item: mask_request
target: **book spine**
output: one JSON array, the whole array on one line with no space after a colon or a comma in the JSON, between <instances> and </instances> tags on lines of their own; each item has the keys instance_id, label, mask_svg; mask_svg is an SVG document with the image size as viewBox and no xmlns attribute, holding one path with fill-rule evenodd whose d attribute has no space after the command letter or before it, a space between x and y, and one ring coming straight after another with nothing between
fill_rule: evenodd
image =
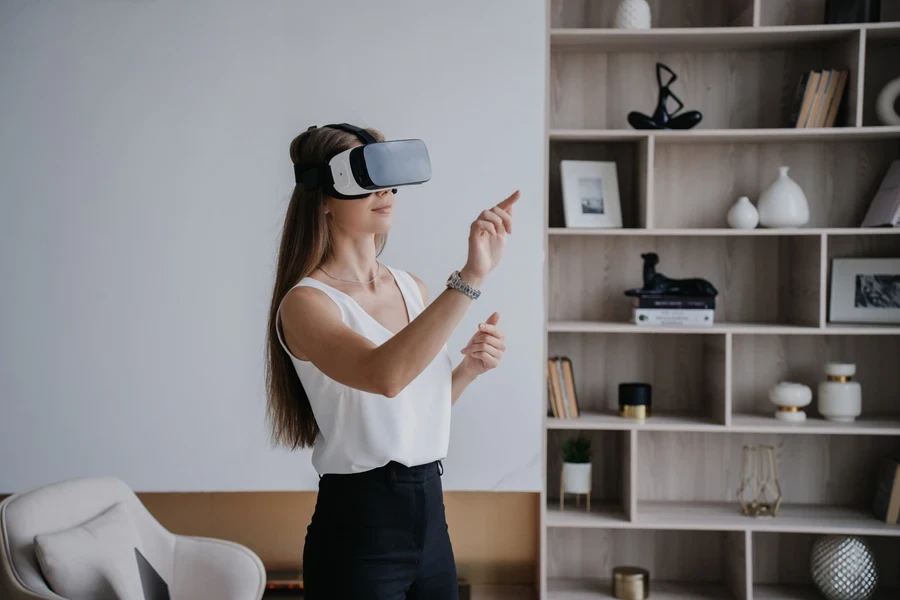
<instances>
[{"instance_id":1,"label":"book spine","mask_svg":"<svg viewBox=\"0 0 900 600\"><path fill-rule=\"evenodd\" d=\"M712 325L714 320L714 311L710 309L636 309L633 310L633 319L636 324L641 325Z\"/></svg>"},{"instance_id":2,"label":"book spine","mask_svg":"<svg viewBox=\"0 0 900 600\"><path fill-rule=\"evenodd\" d=\"M662 309L715 309L715 297L688 297L666 296L646 296L644 297L635 298L633 305L635 308Z\"/></svg>"}]
</instances>

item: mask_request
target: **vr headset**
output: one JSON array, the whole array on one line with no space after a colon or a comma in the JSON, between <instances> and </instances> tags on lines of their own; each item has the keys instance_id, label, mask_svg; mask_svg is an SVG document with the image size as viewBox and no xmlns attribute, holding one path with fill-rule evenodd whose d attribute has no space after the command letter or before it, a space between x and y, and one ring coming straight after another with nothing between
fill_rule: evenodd
<instances>
[{"instance_id":1,"label":"vr headset","mask_svg":"<svg viewBox=\"0 0 900 600\"><path fill-rule=\"evenodd\" d=\"M396 187L421 184L431 179L430 158L425 144L422 140L414 139L378 142L374 137L362 128L344 123L325 125L328 127L345 131L358 137L363 145L341 152L325 163L312 165L294 165L296 183L307 189L321 188L330 196L341 199L360 199L380 190L393 189L396 194ZM317 128L313 125L309 130Z\"/></svg>"}]
</instances>

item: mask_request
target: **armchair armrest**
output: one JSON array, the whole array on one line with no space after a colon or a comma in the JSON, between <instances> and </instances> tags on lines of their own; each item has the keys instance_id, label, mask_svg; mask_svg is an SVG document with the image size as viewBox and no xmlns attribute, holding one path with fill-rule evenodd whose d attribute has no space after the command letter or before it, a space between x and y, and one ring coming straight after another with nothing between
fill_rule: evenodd
<instances>
[{"instance_id":1,"label":"armchair armrest","mask_svg":"<svg viewBox=\"0 0 900 600\"><path fill-rule=\"evenodd\" d=\"M223 540L199 537L176 536L174 564L174 582L170 589L172 600L261 600L265 589L266 575L264 566L257 555L242 545Z\"/></svg>"}]
</instances>

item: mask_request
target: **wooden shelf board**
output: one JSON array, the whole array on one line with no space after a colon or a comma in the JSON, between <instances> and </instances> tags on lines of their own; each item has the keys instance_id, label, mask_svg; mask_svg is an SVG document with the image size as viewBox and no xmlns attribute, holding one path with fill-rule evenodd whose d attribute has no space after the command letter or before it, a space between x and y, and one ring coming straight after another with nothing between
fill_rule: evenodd
<instances>
[{"instance_id":1,"label":"wooden shelf board","mask_svg":"<svg viewBox=\"0 0 900 600\"><path fill-rule=\"evenodd\" d=\"M731 323L718 323L708 326L663 326L637 325L627 322L583 321L550 321L547 326L548 332L583 333L662 333L685 334L713 334L736 333L761 334L820 334L825 330L814 326L795 326L775 324Z\"/></svg>"},{"instance_id":2,"label":"wooden shelf board","mask_svg":"<svg viewBox=\"0 0 900 600\"><path fill-rule=\"evenodd\" d=\"M831 506L782 504L776 517L768 519L757 519L740 514L737 503L683 502L662 502L638 501L637 519L633 524L640 527L658 529L715 530L745 530L765 532L895 536L900 537L900 526L892 526L878 520L865 510Z\"/></svg>"},{"instance_id":3,"label":"wooden shelf board","mask_svg":"<svg viewBox=\"0 0 900 600\"><path fill-rule=\"evenodd\" d=\"M821 600L822 596L814 586L809 585L758 584L753 586L753 596L754 600ZM895 600L900 594L900 590L892 589L878 589L871 600Z\"/></svg>"},{"instance_id":4,"label":"wooden shelf board","mask_svg":"<svg viewBox=\"0 0 900 600\"><path fill-rule=\"evenodd\" d=\"M632 529L706 531L741 531L882 536L900 537L900 525L891 526L874 518L868 511L851 508L814 505L782 504L775 519L757 519L740 514L737 503L665 501L638 501L636 519L628 520L622 511L611 505L601 508L592 507L592 513L586 513L582 505L581 509L567 506L565 511L559 511L558 500L556 506L552 501L548 502L545 524L549 527L568 528Z\"/></svg>"},{"instance_id":5,"label":"wooden shelf board","mask_svg":"<svg viewBox=\"0 0 900 600\"><path fill-rule=\"evenodd\" d=\"M900 436L900 415L872 416L865 416L852 423L842 423L809 417L806 421L799 423L790 423L776 420L773 416L774 412L770 414L759 414L737 413L733 414L731 425L726 431L733 431L755 433L797 434L854 435L879 435Z\"/></svg>"},{"instance_id":6,"label":"wooden shelf board","mask_svg":"<svg viewBox=\"0 0 900 600\"><path fill-rule=\"evenodd\" d=\"M724 228L662 228L658 229L638 228L579 228L547 227L547 233L552 236L642 236L646 237L663 236L678 236L695 237L699 236L722 237L745 236L782 236L786 237L801 236L818 236L822 235L839 236L863 236L900 235L900 227L868 228L851 227L845 228L779 228L775 229L759 228L747 230Z\"/></svg>"},{"instance_id":7,"label":"wooden shelf board","mask_svg":"<svg viewBox=\"0 0 900 600\"><path fill-rule=\"evenodd\" d=\"M547 525L554 527L582 528L587 527L612 528L625 528L629 526L629 521L621 505L613 503L592 501L591 512L587 514L583 498L580 506L575 506L573 497L569 495L566 499L566 505L564 510L560 511L558 498L549 498L547 504Z\"/></svg>"},{"instance_id":8,"label":"wooden shelf board","mask_svg":"<svg viewBox=\"0 0 900 600\"><path fill-rule=\"evenodd\" d=\"M720 600L731 597L723 584L690 583L655 581L651 572L650 597L654 600ZM548 595L551 600L596 600L602 598L612 598L609 580L596 579L591 580L548 578Z\"/></svg>"},{"instance_id":9,"label":"wooden shelf board","mask_svg":"<svg viewBox=\"0 0 900 600\"><path fill-rule=\"evenodd\" d=\"M805 128L718 129L695 129L683 131L669 130L597 129L554 129L549 132L549 141L637 141L651 137L655 137L656 143L671 144L700 143L750 143L773 142L777 143L839 140L856 141L900 138L900 126L862 126L856 127Z\"/></svg>"},{"instance_id":10,"label":"wooden shelf board","mask_svg":"<svg viewBox=\"0 0 900 600\"><path fill-rule=\"evenodd\" d=\"M759 50L795 48L808 45L828 44L855 36L862 27L858 24L843 24L842 25L798 26L669 28L659 28L640 30L585 28L553 28L550 33L552 50L581 50L622 52L627 51L645 51L649 48L656 52L710 50L714 51L737 50ZM892 28L887 26L881 33L888 35Z\"/></svg>"},{"instance_id":11,"label":"wooden shelf board","mask_svg":"<svg viewBox=\"0 0 900 600\"><path fill-rule=\"evenodd\" d=\"M707 326L662 326L638 325L628 322L584 321L560 321L548 321L547 331L551 333L659 333L682 334L723 334L727 333L757 335L900 335L900 325L869 325L825 326L827 327L755 323L736 323L722 322Z\"/></svg>"},{"instance_id":12,"label":"wooden shelf board","mask_svg":"<svg viewBox=\"0 0 900 600\"><path fill-rule=\"evenodd\" d=\"M611 411L607 413L591 412L583 412L580 417L573 419L562 419L550 417L546 418L546 425L548 429L582 430L641 430L664 431L693 432L716 432L727 431L724 425L717 423L712 419L696 415L672 414L655 414L649 419L642 422L619 417L615 412Z\"/></svg>"}]
</instances>

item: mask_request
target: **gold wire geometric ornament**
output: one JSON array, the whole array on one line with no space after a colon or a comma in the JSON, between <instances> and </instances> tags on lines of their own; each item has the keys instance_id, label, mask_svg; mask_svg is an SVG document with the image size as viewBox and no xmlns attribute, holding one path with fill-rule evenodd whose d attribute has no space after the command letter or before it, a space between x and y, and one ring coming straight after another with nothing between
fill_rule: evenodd
<instances>
[{"instance_id":1,"label":"gold wire geometric ornament","mask_svg":"<svg viewBox=\"0 0 900 600\"><path fill-rule=\"evenodd\" d=\"M742 453L741 478L737 493L737 498L743 514L754 517L776 517L782 498L782 493L778 479L774 447L770 445L744 445Z\"/></svg>"}]
</instances>

